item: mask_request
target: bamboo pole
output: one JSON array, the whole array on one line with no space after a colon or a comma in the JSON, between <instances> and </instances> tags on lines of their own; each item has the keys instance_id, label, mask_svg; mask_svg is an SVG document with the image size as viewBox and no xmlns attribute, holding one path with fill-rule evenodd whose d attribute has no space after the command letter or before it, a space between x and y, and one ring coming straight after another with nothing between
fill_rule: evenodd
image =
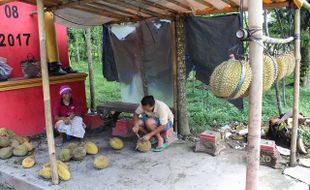
<instances>
[{"instance_id":1,"label":"bamboo pole","mask_svg":"<svg viewBox=\"0 0 310 190\"><path fill-rule=\"evenodd\" d=\"M51 167L52 175L52 180L54 184L58 184L59 182L57 171L56 159L55 152L55 147L52 122L51 110L50 95L49 82L49 78L47 66L47 62L46 41L45 27L44 18L44 8L43 1L41 0L36 0L37 5L38 17L39 36L40 42L40 59L41 63L42 83L43 92L44 104L45 122L46 128L46 132L48 145L49 159Z\"/></svg>"},{"instance_id":2,"label":"bamboo pole","mask_svg":"<svg viewBox=\"0 0 310 190\"><path fill-rule=\"evenodd\" d=\"M90 107L92 112L95 112L96 110L96 102L95 89L94 82L93 65L92 51L91 36L91 30L92 29L88 28L85 30L85 34L87 49L88 65L89 77L90 91L91 105Z\"/></svg>"},{"instance_id":3,"label":"bamboo pole","mask_svg":"<svg viewBox=\"0 0 310 190\"><path fill-rule=\"evenodd\" d=\"M175 132L179 132L177 131L178 127L177 125L178 121L178 111L177 94L177 60L176 43L176 33L175 28L176 26L175 21L172 21L171 24L171 42L172 60L172 68L173 86L173 95L174 119L175 120L174 124L174 128Z\"/></svg>"},{"instance_id":4,"label":"bamboo pole","mask_svg":"<svg viewBox=\"0 0 310 190\"><path fill-rule=\"evenodd\" d=\"M301 58L300 51L300 9L296 9L295 12L294 20L295 32L296 39L295 40L295 58L296 58L294 82L294 94L293 115L293 124L291 140L291 149L290 162L290 166L292 167L297 165L296 156L297 150L297 146L298 126L299 106L299 102L300 78L300 62Z\"/></svg>"},{"instance_id":5,"label":"bamboo pole","mask_svg":"<svg viewBox=\"0 0 310 190\"><path fill-rule=\"evenodd\" d=\"M177 89L178 117L178 126L179 132L180 134L185 136L190 135L190 130L189 126L187 109L186 88L186 75L185 54L185 37L184 26L184 22L182 18L178 18L176 22L176 31L177 37L176 41L177 51Z\"/></svg>"},{"instance_id":6,"label":"bamboo pole","mask_svg":"<svg viewBox=\"0 0 310 190\"><path fill-rule=\"evenodd\" d=\"M254 41L250 41L250 63L252 70L252 80L250 88L249 101L249 122L248 145L247 161L246 180L246 190L258 190L258 175L260 160L260 140L262 104L263 70L263 47L259 44L262 44L262 38L263 34L262 30L263 22L263 5L262 1L253 0L249 2L248 8L249 20L249 29L254 28L259 29L252 36L258 40Z\"/></svg>"},{"instance_id":7,"label":"bamboo pole","mask_svg":"<svg viewBox=\"0 0 310 190\"><path fill-rule=\"evenodd\" d=\"M274 38L267 36L263 36L263 41L267 43L274 44L282 44L289 43L293 41L294 41L294 37L290 37L283 39L278 38Z\"/></svg>"},{"instance_id":8,"label":"bamboo pole","mask_svg":"<svg viewBox=\"0 0 310 190\"><path fill-rule=\"evenodd\" d=\"M303 6L302 7L307 10L310 11L310 4L305 0L303 0Z\"/></svg>"}]
</instances>

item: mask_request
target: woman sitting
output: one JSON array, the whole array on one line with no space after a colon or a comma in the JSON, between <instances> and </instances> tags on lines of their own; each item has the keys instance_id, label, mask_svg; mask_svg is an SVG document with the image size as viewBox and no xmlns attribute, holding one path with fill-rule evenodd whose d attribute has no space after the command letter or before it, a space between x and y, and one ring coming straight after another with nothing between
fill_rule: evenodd
<instances>
[{"instance_id":1,"label":"woman sitting","mask_svg":"<svg viewBox=\"0 0 310 190\"><path fill-rule=\"evenodd\" d=\"M59 93L61 97L61 100L55 111L55 118L56 122L55 127L60 134L59 138L57 139L56 140L56 145L60 146L63 143L64 139L64 134L66 134L68 138L69 137L73 136L74 137L82 139L84 137L85 131L85 124L83 123L83 119L79 116L78 109L78 105L76 105L72 97L72 90L69 85L64 85L60 87Z\"/></svg>"}]
</instances>

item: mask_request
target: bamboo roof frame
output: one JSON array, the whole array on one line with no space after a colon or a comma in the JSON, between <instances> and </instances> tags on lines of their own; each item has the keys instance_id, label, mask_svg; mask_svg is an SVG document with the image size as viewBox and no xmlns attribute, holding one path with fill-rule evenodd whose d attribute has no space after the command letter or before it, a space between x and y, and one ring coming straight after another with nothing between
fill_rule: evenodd
<instances>
[{"instance_id":1,"label":"bamboo roof frame","mask_svg":"<svg viewBox=\"0 0 310 190\"><path fill-rule=\"evenodd\" d=\"M223 13L240 12L240 0L217 0L216 2L213 0L183 0L185 1L177 0L43 0L46 10L54 11L69 8L78 10L113 19L111 22L116 23L136 21L143 20L154 17L172 19L177 16L188 15L203 15ZM291 0L262 0L263 2L264 9L280 8L289 6ZM19 1L36 5L36 0L17 0ZM190 3L195 3L197 7L192 7ZM220 2L223 8L218 8ZM14 0L5 0L4 3L8 2ZM247 6L243 7L246 11ZM198 5L200 7L201 4L201 8L197 8Z\"/></svg>"}]
</instances>

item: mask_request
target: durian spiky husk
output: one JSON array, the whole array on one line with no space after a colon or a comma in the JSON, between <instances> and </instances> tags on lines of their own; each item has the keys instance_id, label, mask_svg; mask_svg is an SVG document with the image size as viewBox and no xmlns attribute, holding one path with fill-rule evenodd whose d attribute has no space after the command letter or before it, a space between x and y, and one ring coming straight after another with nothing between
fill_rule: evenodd
<instances>
[{"instance_id":1,"label":"durian spiky husk","mask_svg":"<svg viewBox=\"0 0 310 190\"><path fill-rule=\"evenodd\" d=\"M9 137L10 136L6 128L0 128L0 137L4 137L2 136Z\"/></svg>"},{"instance_id":2,"label":"durian spiky husk","mask_svg":"<svg viewBox=\"0 0 310 190\"><path fill-rule=\"evenodd\" d=\"M263 63L263 92L265 92L271 88L277 77L278 71L276 60L272 57L265 55L264 54Z\"/></svg>"},{"instance_id":3,"label":"durian spiky husk","mask_svg":"<svg viewBox=\"0 0 310 190\"><path fill-rule=\"evenodd\" d=\"M141 152L147 152L151 150L151 143L150 141L138 140L137 144L136 149Z\"/></svg>"},{"instance_id":4,"label":"durian spiky husk","mask_svg":"<svg viewBox=\"0 0 310 190\"><path fill-rule=\"evenodd\" d=\"M31 142L26 141L22 144L26 146L28 151L32 151L33 150L33 146Z\"/></svg>"},{"instance_id":5,"label":"durian spiky husk","mask_svg":"<svg viewBox=\"0 0 310 190\"><path fill-rule=\"evenodd\" d=\"M241 61L233 59L229 59L229 60L222 63L215 68L212 74L210 79L210 83L211 89L214 95L220 98L229 99L234 99L238 98L244 94L247 90L249 88L252 76L252 74L250 66L248 62ZM237 86L241 77L242 71L242 64L244 64L245 68L245 78L243 83L242 84L240 89L234 97L231 97Z\"/></svg>"},{"instance_id":6,"label":"durian spiky husk","mask_svg":"<svg viewBox=\"0 0 310 190\"><path fill-rule=\"evenodd\" d=\"M36 162L34 157L33 156L30 156L26 157L24 160L23 158L22 165L25 169L26 168L30 168L34 166Z\"/></svg>"},{"instance_id":7,"label":"durian spiky husk","mask_svg":"<svg viewBox=\"0 0 310 190\"><path fill-rule=\"evenodd\" d=\"M74 143L72 143L72 142L68 144L65 148L69 149L71 152L72 153L74 149L78 147L78 145Z\"/></svg>"},{"instance_id":8,"label":"durian spiky husk","mask_svg":"<svg viewBox=\"0 0 310 190\"><path fill-rule=\"evenodd\" d=\"M109 142L111 147L115 150L119 150L123 149L124 145L123 141L119 138L118 137L114 137L112 138L111 138Z\"/></svg>"},{"instance_id":9,"label":"durian spiky husk","mask_svg":"<svg viewBox=\"0 0 310 190\"><path fill-rule=\"evenodd\" d=\"M290 52L285 55L287 57L286 61L287 59L287 71L286 76L287 76L291 75L294 71L295 67L295 56L293 52Z\"/></svg>"},{"instance_id":10,"label":"durian spiky husk","mask_svg":"<svg viewBox=\"0 0 310 190\"><path fill-rule=\"evenodd\" d=\"M72 153L74 161L75 160L80 161L84 159L87 153L86 152L85 148L83 147L78 147L74 149Z\"/></svg>"},{"instance_id":11,"label":"durian spiky husk","mask_svg":"<svg viewBox=\"0 0 310 190\"><path fill-rule=\"evenodd\" d=\"M13 155L16 156L25 156L28 152L27 146L25 144L21 144L23 145L20 145L13 149Z\"/></svg>"},{"instance_id":12,"label":"durian spiky husk","mask_svg":"<svg viewBox=\"0 0 310 190\"><path fill-rule=\"evenodd\" d=\"M64 148L66 149L62 149L59 155L59 159L64 162L67 162L71 160L72 156L70 149Z\"/></svg>"},{"instance_id":13,"label":"durian spiky husk","mask_svg":"<svg viewBox=\"0 0 310 190\"><path fill-rule=\"evenodd\" d=\"M1 136L0 139L0 148L3 147L8 147L11 143L11 142L8 136Z\"/></svg>"},{"instance_id":14,"label":"durian spiky husk","mask_svg":"<svg viewBox=\"0 0 310 190\"><path fill-rule=\"evenodd\" d=\"M0 159L6 159L10 158L13 154L13 148L11 147L4 147L6 148L1 148L0 151Z\"/></svg>"},{"instance_id":15,"label":"durian spiky husk","mask_svg":"<svg viewBox=\"0 0 310 190\"><path fill-rule=\"evenodd\" d=\"M13 148L15 148L20 145L18 141L15 139L10 139L11 143L10 146Z\"/></svg>"},{"instance_id":16,"label":"durian spiky husk","mask_svg":"<svg viewBox=\"0 0 310 190\"><path fill-rule=\"evenodd\" d=\"M97 169L103 169L107 167L109 163L109 159L105 156L100 156L96 157L93 163L94 167Z\"/></svg>"},{"instance_id":17,"label":"durian spiky husk","mask_svg":"<svg viewBox=\"0 0 310 190\"><path fill-rule=\"evenodd\" d=\"M277 57L276 60L278 67L278 75L276 81L278 81L284 78L286 75L288 71L287 60L286 61L287 57L288 56L282 55L281 55Z\"/></svg>"},{"instance_id":18,"label":"durian spiky husk","mask_svg":"<svg viewBox=\"0 0 310 190\"><path fill-rule=\"evenodd\" d=\"M68 165L63 162L59 160L57 160L57 166L59 164L64 166L65 167L69 170L69 169ZM50 162L46 163L42 166L45 167L50 167L50 163L48 163Z\"/></svg>"}]
</instances>

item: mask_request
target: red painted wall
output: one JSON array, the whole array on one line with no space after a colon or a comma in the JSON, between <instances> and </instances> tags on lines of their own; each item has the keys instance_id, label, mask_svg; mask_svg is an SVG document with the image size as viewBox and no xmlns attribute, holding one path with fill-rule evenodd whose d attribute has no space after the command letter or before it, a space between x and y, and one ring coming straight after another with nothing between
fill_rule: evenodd
<instances>
[{"instance_id":1,"label":"red painted wall","mask_svg":"<svg viewBox=\"0 0 310 190\"><path fill-rule=\"evenodd\" d=\"M33 87L33 88L5 91L7 92L0 92L0 129L2 127L11 129L19 135L23 135L28 136L43 133L45 129L44 108L42 89L42 87ZM69 83L63 83L69 85L73 90L73 97L79 106L81 113L86 113L86 102L84 82L71 82ZM60 104L59 88L62 84L51 85L51 103L52 109L53 111L59 102Z\"/></svg>"},{"instance_id":2,"label":"red painted wall","mask_svg":"<svg viewBox=\"0 0 310 190\"><path fill-rule=\"evenodd\" d=\"M26 59L29 52L34 55L36 59L39 59L39 43L37 19L36 15L30 16L31 12L36 10L35 6L19 2L13 2L0 6L0 56L7 58L9 65L13 67L13 72L11 77L22 77L20 62ZM38 87L0 92L0 127L8 128L13 130L19 135L31 135L43 133L45 129L44 109L42 87ZM66 27L60 25L56 25L56 30L58 43L58 47L60 56L60 60L64 66L69 65L68 54L67 34ZM87 110L86 106L85 87L83 80L82 82L73 82L67 83L73 90L73 96L80 106L80 112L85 114ZM51 101L52 108L53 110L60 101L60 98L58 93L59 87L64 84L51 85Z\"/></svg>"},{"instance_id":3,"label":"red painted wall","mask_svg":"<svg viewBox=\"0 0 310 190\"><path fill-rule=\"evenodd\" d=\"M19 2L12 2L0 6L0 57L4 57L8 59L8 64L13 67L13 71L11 77L22 77L22 72L20 66L20 62L26 59L29 53L33 54L36 59L39 59L39 41L38 28L37 17L35 14L31 16L30 13L36 10L36 6L31 5ZM60 56L60 60L64 66L69 65L68 54L67 34L66 27L58 24L56 24L56 32L58 43L58 47Z\"/></svg>"}]
</instances>

